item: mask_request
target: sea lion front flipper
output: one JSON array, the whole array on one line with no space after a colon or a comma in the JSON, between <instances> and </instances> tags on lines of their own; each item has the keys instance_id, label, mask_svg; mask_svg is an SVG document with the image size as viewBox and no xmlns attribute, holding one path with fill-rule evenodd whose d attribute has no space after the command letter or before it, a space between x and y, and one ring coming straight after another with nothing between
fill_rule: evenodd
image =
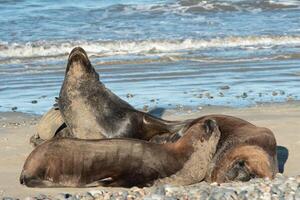
<instances>
[{"instance_id":1,"label":"sea lion front flipper","mask_svg":"<svg viewBox=\"0 0 300 200\"><path fill-rule=\"evenodd\" d=\"M52 138L56 135L60 136L61 135L68 136L69 134L68 135L69 130L67 129L59 109L56 107L54 107L44 114L38 123L37 126L36 130L37 130L36 134L34 135L30 138L30 142L34 147L38 145L44 141L48 140Z\"/></svg>"},{"instance_id":2,"label":"sea lion front flipper","mask_svg":"<svg viewBox=\"0 0 300 200\"><path fill-rule=\"evenodd\" d=\"M44 114L42 118L40 120L37 126L37 133L41 139L46 140L53 138L59 128L64 124L64 120L59 110L55 108L51 108L48 112Z\"/></svg>"}]
</instances>

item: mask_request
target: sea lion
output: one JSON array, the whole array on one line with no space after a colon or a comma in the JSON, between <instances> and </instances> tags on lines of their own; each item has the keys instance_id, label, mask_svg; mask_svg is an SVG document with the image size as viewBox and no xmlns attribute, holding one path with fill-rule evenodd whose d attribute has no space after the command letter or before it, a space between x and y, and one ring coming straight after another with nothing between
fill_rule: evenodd
<instances>
[{"instance_id":1,"label":"sea lion","mask_svg":"<svg viewBox=\"0 0 300 200\"><path fill-rule=\"evenodd\" d=\"M179 130L184 126L185 122L173 122L160 119L143 112L137 110L109 90L100 82L98 74L92 66L86 53L82 48L78 47L72 50L69 56L64 80L58 100L58 104L59 110L52 109L40 120L38 134L31 139L31 143L38 144L47 139L60 135L59 132L65 130L64 136L85 139L96 139L122 137L136 138L146 140L150 140L153 136L163 134L171 134ZM63 127L68 127L67 132ZM45 131L43 138L42 131ZM44 121L43 118L48 118Z\"/></svg>"},{"instance_id":2,"label":"sea lion","mask_svg":"<svg viewBox=\"0 0 300 200\"><path fill-rule=\"evenodd\" d=\"M220 182L218 183L233 181L247 181L253 178L273 178L278 171L276 147L276 140L271 130L263 127L258 127L244 120L232 116L222 115L207 115L194 120L193 123L202 123L208 119L212 119L216 121L219 127L221 134L220 140L218 144L216 152L210 164L205 180L208 182Z\"/></svg>"},{"instance_id":3,"label":"sea lion","mask_svg":"<svg viewBox=\"0 0 300 200\"><path fill-rule=\"evenodd\" d=\"M20 178L20 183L30 187L84 187L104 185L109 186L122 186L126 187L137 186L144 186L159 178L163 178L174 174L174 176L156 181L155 183L167 183L183 185L193 184L202 180L205 176L209 162L215 152L218 141L220 137L220 133L217 124L214 120L207 119L201 123L192 124L188 127L184 136L174 143L157 144L141 140L115 138L111 139L87 140L67 138L52 139L43 143L34 149L28 157L24 165ZM106 180L111 177L110 183L106 183L101 180Z\"/></svg>"}]
</instances>

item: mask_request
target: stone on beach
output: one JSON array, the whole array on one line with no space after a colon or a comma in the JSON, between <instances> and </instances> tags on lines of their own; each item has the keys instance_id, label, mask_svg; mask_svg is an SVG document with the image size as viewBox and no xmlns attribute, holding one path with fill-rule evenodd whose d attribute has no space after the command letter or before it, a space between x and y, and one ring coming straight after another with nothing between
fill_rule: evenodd
<instances>
[{"instance_id":1,"label":"stone on beach","mask_svg":"<svg viewBox=\"0 0 300 200\"><path fill-rule=\"evenodd\" d=\"M80 194L64 194L60 193L52 198L46 195L40 194L33 199L60 199L65 200L69 199L88 200L96 199L125 200L143 199L146 200L158 200L195 199L206 199L217 200L222 199L227 200L233 200L237 199L241 200L254 199L260 200L267 199L299 199L300 195L300 176L292 177L286 177L281 174L277 174L274 180L264 179L259 178L250 180L249 182L235 182L218 184L214 183L210 184L206 182L201 182L193 185L185 186L162 185L154 187L144 188L139 188L135 187L128 189L121 188L118 190L113 190L109 188L104 188L92 190L88 192ZM6 199L13 199L15 198L6 197Z\"/></svg>"}]
</instances>

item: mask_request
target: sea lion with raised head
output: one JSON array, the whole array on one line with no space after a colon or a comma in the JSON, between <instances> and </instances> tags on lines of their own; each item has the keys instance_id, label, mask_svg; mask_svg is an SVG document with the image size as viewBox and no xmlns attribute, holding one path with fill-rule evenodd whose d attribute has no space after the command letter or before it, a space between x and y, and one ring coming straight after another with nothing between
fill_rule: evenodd
<instances>
[{"instance_id":1,"label":"sea lion with raised head","mask_svg":"<svg viewBox=\"0 0 300 200\"><path fill-rule=\"evenodd\" d=\"M216 152L210 164L205 180L209 182L220 182L218 183L233 181L247 181L253 178L273 178L278 171L276 147L276 140L271 130L263 127L258 127L244 120L235 117L224 115L207 115L194 120L193 123L202 123L208 119L212 119L216 121L219 127L221 134L220 140L218 144Z\"/></svg>"},{"instance_id":2,"label":"sea lion with raised head","mask_svg":"<svg viewBox=\"0 0 300 200\"><path fill-rule=\"evenodd\" d=\"M84 140L80 139L64 138L53 139L45 142L34 149L28 157L24 165L20 178L20 183L30 187L84 187L104 185L111 186L123 186L127 187L136 186L145 186L156 180L156 184L161 183L166 183L182 185L187 185L202 181L205 176L209 162L215 152L220 135L218 127L214 120L207 119L201 123L192 124L186 128L186 134L175 143L157 144L141 140L127 139L116 139ZM103 182L108 178L112 178L109 183ZM173 174L175 175L168 178L164 178ZM164 179L155 180L160 178Z\"/></svg>"},{"instance_id":3,"label":"sea lion with raised head","mask_svg":"<svg viewBox=\"0 0 300 200\"><path fill-rule=\"evenodd\" d=\"M69 55L65 76L58 100L59 109L52 109L48 111L39 123L38 133L31 138L31 143L35 146L43 141L53 137L57 137L61 136L78 138L83 139L96 139L122 137L134 138L146 140L150 140L153 136L163 134L172 134L179 130L184 126L185 122L173 122L157 118L149 114L137 110L106 88L103 83L99 80L99 76L92 65L85 51L82 48L78 47L73 49ZM63 130L64 134L58 134Z\"/></svg>"}]
</instances>

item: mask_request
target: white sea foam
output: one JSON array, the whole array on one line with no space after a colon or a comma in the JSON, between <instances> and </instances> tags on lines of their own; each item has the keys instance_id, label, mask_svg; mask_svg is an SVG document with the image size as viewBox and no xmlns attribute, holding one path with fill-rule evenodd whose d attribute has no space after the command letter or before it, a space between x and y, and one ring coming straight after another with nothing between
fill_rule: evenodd
<instances>
[{"instance_id":1,"label":"white sea foam","mask_svg":"<svg viewBox=\"0 0 300 200\"><path fill-rule=\"evenodd\" d=\"M197 50L213 48L242 48L246 49L265 48L272 48L276 46L295 46L300 45L300 35L293 36L259 36L237 37L214 38L206 40L202 39L168 40L155 40L133 41L98 41L56 42L43 41L23 44L16 44L0 43L0 59L17 58L44 57L49 57L66 55L76 46L82 46L90 55L105 56L119 55L136 54L165 54L189 50Z\"/></svg>"},{"instance_id":2,"label":"white sea foam","mask_svg":"<svg viewBox=\"0 0 300 200\"><path fill-rule=\"evenodd\" d=\"M167 4L160 3L150 4L120 4L106 7L106 11L114 11L123 12L128 14L136 12L171 12L179 14L186 14L192 12L198 12L207 11L211 12L216 11L244 11L242 10L251 11L281 9L299 9L300 3L298 0L258 0L254 1L244 0L213 0L215 1L207 0L200 1L188 0L180 0L173 3L168 2Z\"/></svg>"}]
</instances>

